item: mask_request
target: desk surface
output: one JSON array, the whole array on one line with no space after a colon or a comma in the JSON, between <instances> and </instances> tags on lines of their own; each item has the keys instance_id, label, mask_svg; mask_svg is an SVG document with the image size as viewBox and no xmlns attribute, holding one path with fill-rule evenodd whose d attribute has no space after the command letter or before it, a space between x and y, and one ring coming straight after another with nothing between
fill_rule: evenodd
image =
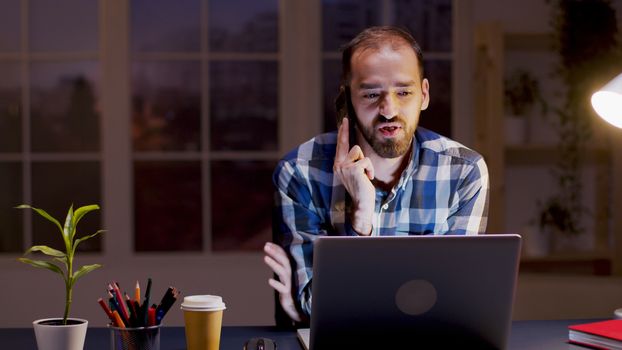
<instances>
[{"instance_id":1,"label":"desk surface","mask_svg":"<svg viewBox=\"0 0 622 350\"><path fill-rule=\"evenodd\" d=\"M562 349L585 349L567 343L568 334L567 325L585 322L585 320L554 320L552 321L516 321L512 323L511 337L507 349L521 349L525 350L536 349L547 349L551 350ZM223 327L220 350L241 350L246 340L253 337L267 337L276 341L279 350L297 350L302 349L294 332L278 330L274 327ZM0 328L0 342L5 349L36 349L36 343L33 328ZM185 349L184 327L164 327L161 331L161 350L178 350ZM109 330L105 328L88 328L85 350L109 350Z\"/></svg>"}]
</instances>

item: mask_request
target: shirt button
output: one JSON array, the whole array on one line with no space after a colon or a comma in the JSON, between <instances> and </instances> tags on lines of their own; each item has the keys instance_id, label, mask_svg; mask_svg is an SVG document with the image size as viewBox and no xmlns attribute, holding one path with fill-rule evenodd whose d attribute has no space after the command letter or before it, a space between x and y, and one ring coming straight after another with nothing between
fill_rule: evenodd
<instances>
[{"instance_id":1,"label":"shirt button","mask_svg":"<svg viewBox=\"0 0 622 350\"><path fill-rule=\"evenodd\" d=\"M382 209L387 210L388 208L388 204L384 204L382 207Z\"/></svg>"}]
</instances>

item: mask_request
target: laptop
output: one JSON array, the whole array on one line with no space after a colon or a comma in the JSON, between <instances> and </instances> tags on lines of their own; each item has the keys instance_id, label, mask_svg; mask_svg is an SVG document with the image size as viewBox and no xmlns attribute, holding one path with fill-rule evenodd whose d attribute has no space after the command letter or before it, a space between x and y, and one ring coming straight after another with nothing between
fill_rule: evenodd
<instances>
[{"instance_id":1,"label":"laptop","mask_svg":"<svg viewBox=\"0 0 622 350\"><path fill-rule=\"evenodd\" d=\"M306 350L341 349L444 348L504 349L508 341L520 252L520 235L492 235L472 236L339 237L321 237L314 244L312 292L313 298L310 329L298 329L298 337Z\"/></svg>"}]
</instances>

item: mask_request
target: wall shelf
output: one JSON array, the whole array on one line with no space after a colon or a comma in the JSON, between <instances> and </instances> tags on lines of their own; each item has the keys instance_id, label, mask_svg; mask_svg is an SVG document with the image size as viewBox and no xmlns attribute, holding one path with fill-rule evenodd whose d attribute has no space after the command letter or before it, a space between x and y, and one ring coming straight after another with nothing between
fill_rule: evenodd
<instances>
[{"instance_id":1,"label":"wall shelf","mask_svg":"<svg viewBox=\"0 0 622 350\"><path fill-rule=\"evenodd\" d=\"M560 158L560 153L556 146L557 145L528 145L514 146L505 146L505 158L507 163L511 165L549 165L555 160ZM609 162L611 154L610 150L606 148L588 148L583 154L586 164L605 164Z\"/></svg>"},{"instance_id":2,"label":"wall shelf","mask_svg":"<svg viewBox=\"0 0 622 350\"><path fill-rule=\"evenodd\" d=\"M591 257L583 256L569 256L559 257L554 255L541 258L525 257L521 258L520 269L520 273L550 273L572 275L587 275L608 276L612 274L612 259L608 257L599 257L595 256Z\"/></svg>"},{"instance_id":3,"label":"wall shelf","mask_svg":"<svg viewBox=\"0 0 622 350\"><path fill-rule=\"evenodd\" d=\"M603 247L592 251L569 251L551 252L549 255L537 256L522 255L520 261L520 271L524 273L548 273L582 275L591 275L606 276L612 274L612 262L614 260L610 251L607 247Z\"/></svg>"}]
</instances>

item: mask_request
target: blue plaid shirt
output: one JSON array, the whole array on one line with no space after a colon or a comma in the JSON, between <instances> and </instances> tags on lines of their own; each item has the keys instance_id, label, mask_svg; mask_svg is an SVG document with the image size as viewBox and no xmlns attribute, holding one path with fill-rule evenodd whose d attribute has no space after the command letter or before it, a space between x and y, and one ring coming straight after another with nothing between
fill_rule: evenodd
<instances>
[{"instance_id":1,"label":"blue plaid shirt","mask_svg":"<svg viewBox=\"0 0 622 350\"><path fill-rule=\"evenodd\" d=\"M489 183L487 167L483 158L476 152L454 141L418 126L413 139L411 158L399 181L389 193L376 188L376 204L372 235L380 236L439 234L475 235L486 231ZM341 182L333 173L333 164L336 151L337 132L320 135L304 143L286 155L278 164L273 175L273 181L276 187L276 202L273 226L280 243L291 255L294 287L301 310L309 316L311 311L311 295L313 242L317 237L327 235L356 235L349 221L350 198Z\"/></svg>"}]
</instances>

